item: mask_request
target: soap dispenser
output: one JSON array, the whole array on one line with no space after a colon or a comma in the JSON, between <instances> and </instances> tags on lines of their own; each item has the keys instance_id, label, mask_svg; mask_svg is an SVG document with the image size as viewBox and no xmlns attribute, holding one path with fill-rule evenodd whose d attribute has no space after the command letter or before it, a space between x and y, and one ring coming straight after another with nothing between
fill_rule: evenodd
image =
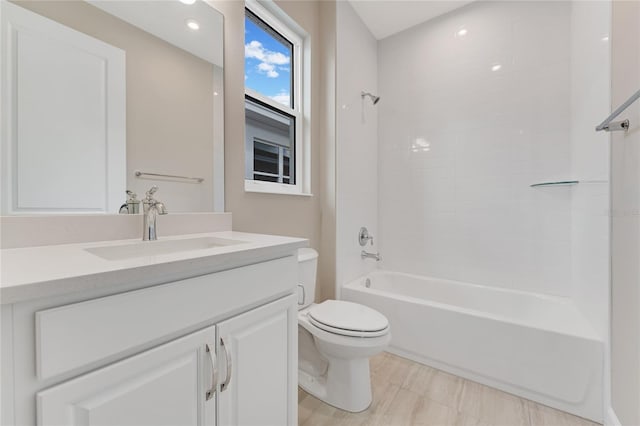
<instances>
[{"instance_id":1,"label":"soap dispenser","mask_svg":"<svg viewBox=\"0 0 640 426\"><path fill-rule=\"evenodd\" d=\"M127 202L120 207L119 212L121 214L138 214L140 210L139 211L140 202L137 198L137 194L136 194L129 190L126 190L126 193L128 196Z\"/></svg>"}]
</instances>

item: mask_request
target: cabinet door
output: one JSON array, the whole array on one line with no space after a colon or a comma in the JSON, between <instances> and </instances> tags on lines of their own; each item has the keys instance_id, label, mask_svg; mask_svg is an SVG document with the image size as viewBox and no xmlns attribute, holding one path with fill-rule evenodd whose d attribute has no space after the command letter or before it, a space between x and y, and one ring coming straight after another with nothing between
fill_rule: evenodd
<instances>
[{"instance_id":1,"label":"cabinet door","mask_svg":"<svg viewBox=\"0 0 640 426\"><path fill-rule=\"evenodd\" d=\"M219 420L221 425L264 426L297 425L297 298L291 295L218 324L218 357L220 364Z\"/></svg>"},{"instance_id":2,"label":"cabinet door","mask_svg":"<svg viewBox=\"0 0 640 426\"><path fill-rule=\"evenodd\" d=\"M38 425L81 425L85 426L166 425L215 425L216 398L212 395L207 401L207 391L212 387L215 353L207 350L215 351L215 325L197 332L43 391L37 394Z\"/></svg>"}]
</instances>

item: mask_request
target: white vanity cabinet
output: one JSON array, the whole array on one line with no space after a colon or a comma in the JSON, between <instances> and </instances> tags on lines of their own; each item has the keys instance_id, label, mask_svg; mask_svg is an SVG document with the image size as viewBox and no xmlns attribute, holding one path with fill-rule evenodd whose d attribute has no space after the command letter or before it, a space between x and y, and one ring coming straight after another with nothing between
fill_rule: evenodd
<instances>
[{"instance_id":1,"label":"white vanity cabinet","mask_svg":"<svg viewBox=\"0 0 640 426\"><path fill-rule=\"evenodd\" d=\"M291 295L222 322L217 326L212 326L38 393L37 398L38 425L134 425L138 426L213 425L286 425L295 423L290 416L294 414L288 401L295 400L296 384L289 382L295 378L289 372L290 355L296 331L291 325L291 318L296 316L295 298Z\"/></svg>"},{"instance_id":2,"label":"white vanity cabinet","mask_svg":"<svg viewBox=\"0 0 640 426\"><path fill-rule=\"evenodd\" d=\"M2 425L297 425L297 260L290 250L286 256L267 260L261 259L243 266L166 283L154 284L128 291L116 290L56 296L2 306Z\"/></svg>"}]
</instances>

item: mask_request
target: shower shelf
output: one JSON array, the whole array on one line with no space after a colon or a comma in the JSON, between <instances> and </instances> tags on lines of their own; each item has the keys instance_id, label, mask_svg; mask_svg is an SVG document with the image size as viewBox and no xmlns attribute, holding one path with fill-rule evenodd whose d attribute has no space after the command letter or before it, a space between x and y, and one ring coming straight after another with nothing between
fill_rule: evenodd
<instances>
[{"instance_id":1,"label":"shower shelf","mask_svg":"<svg viewBox=\"0 0 640 426\"><path fill-rule=\"evenodd\" d=\"M576 185L581 181L574 180L570 180L572 181L560 181L544 182L532 184L531 183L530 187L536 187L557 186L569 186Z\"/></svg>"}]
</instances>

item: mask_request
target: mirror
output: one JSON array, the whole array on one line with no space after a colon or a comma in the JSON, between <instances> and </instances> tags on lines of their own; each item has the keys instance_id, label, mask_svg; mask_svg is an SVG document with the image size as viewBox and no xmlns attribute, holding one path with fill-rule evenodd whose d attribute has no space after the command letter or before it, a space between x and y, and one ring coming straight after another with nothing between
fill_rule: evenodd
<instances>
[{"instance_id":1,"label":"mirror","mask_svg":"<svg viewBox=\"0 0 640 426\"><path fill-rule=\"evenodd\" d=\"M223 46L223 16L204 0L129 1L125 0L100 0L26 1L0 1L2 25L2 166L2 214L117 213L127 198L125 190L132 190L141 200L152 185L158 185L157 199L163 201L169 212L224 211Z\"/></svg>"}]
</instances>

